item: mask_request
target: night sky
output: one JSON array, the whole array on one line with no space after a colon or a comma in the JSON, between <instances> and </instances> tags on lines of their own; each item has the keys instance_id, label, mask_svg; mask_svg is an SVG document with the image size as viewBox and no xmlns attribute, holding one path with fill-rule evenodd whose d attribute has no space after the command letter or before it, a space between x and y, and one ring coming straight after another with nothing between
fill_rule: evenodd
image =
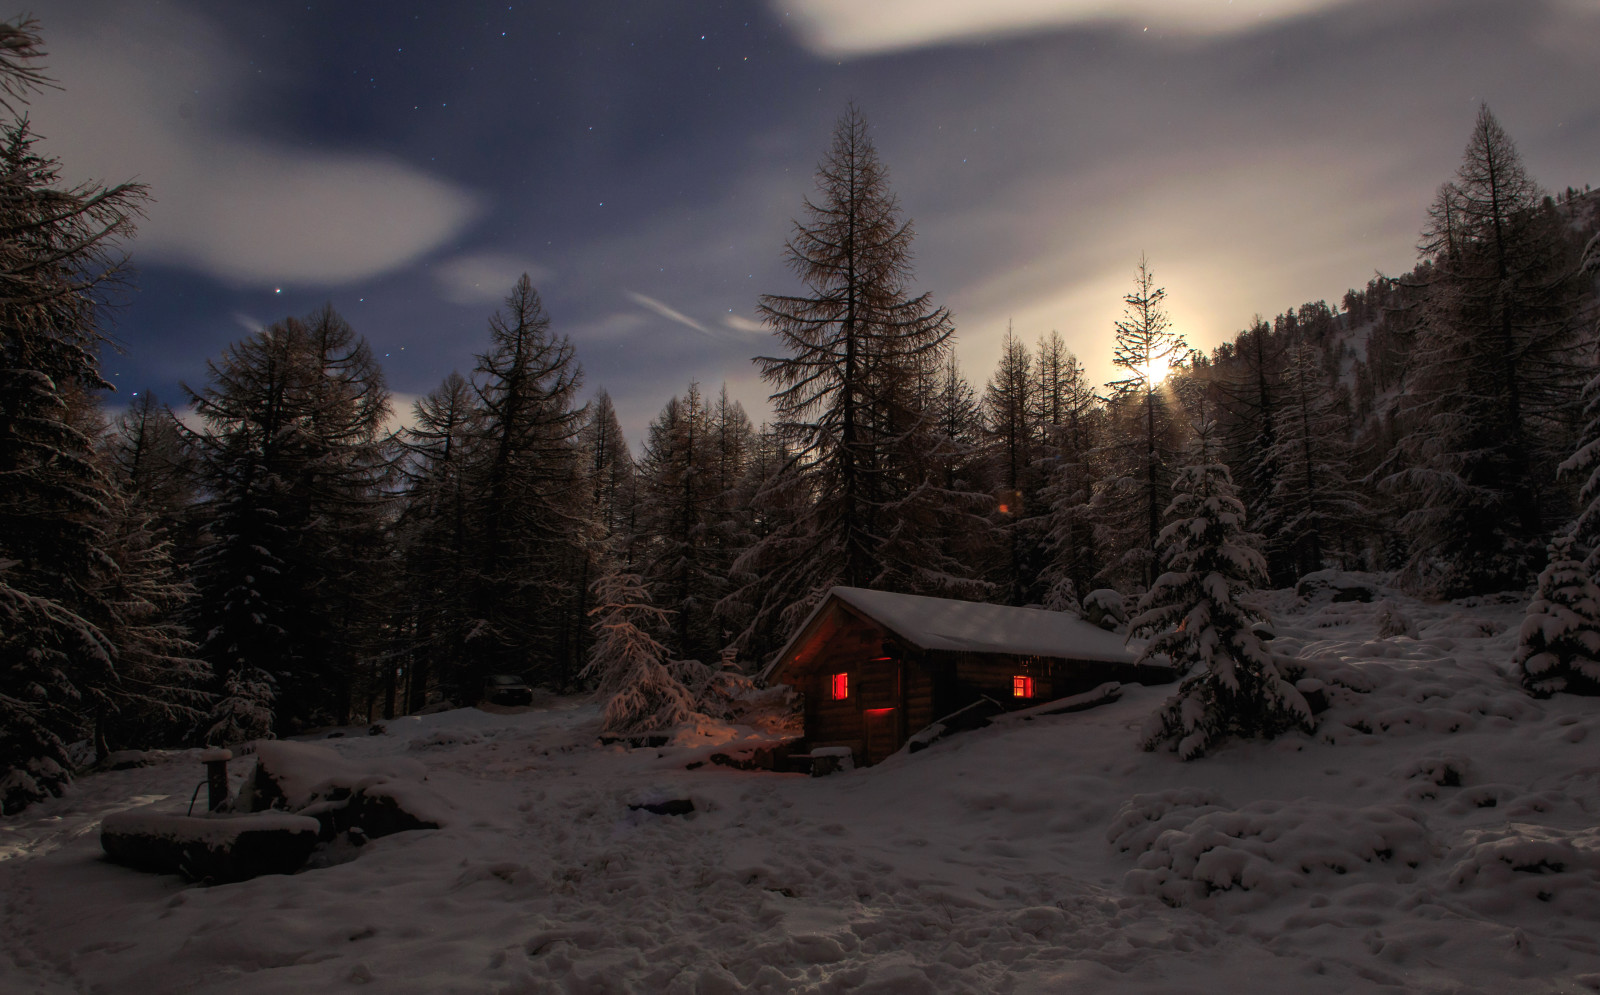
<instances>
[{"instance_id":1,"label":"night sky","mask_svg":"<svg viewBox=\"0 0 1600 995\"><path fill-rule=\"evenodd\" d=\"M1600 4L1590 0L982 0L809 0L727 3L662 0L542 3L280 2L157 3L66 0L35 5L60 90L33 100L32 123L71 179L148 182L153 198L131 250L137 273L110 329L125 348L103 363L123 397L147 389L174 403L204 382L206 360L254 328L331 302L378 350L400 409L485 348L487 319L520 272L530 272L558 331L573 339L590 389L607 388L636 447L648 420L693 377L713 393L724 380L760 422L767 392L749 358L773 347L754 317L758 295L796 290L781 253L835 121L851 99L864 111L905 213L916 221L917 286L954 311L963 366L978 389L992 372L1008 320L1027 343L1056 328L1099 380L1109 379L1112 327L1142 251L1191 345L1208 349L1265 316L1410 268L1428 201L1458 165L1478 104L1487 100L1536 178L1551 190L1600 182Z\"/></svg>"}]
</instances>

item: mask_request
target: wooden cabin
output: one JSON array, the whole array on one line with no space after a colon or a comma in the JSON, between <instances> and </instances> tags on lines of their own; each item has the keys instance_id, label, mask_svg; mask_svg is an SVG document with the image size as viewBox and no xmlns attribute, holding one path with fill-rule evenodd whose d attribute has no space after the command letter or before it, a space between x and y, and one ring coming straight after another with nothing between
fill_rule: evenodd
<instances>
[{"instance_id":1,"label":"wooden cabin","mask_svg":"<svg viewBox=\"0 0 1600 995\"><path fill-rule=\"evenodd\" d=\"M1135 665L1136 652L1125 645L1123 637L1065 613L840 587L833 588L763 673L768 684L789 684L803 696L806 745L810 748L847 746L861 765L877 763L901 748L910 737L939 719L986 698L1005 708L1021 709L1090 690L1106 682L1165 683L1174 679L1170 668Z\"/></svg>"}]
</instances>

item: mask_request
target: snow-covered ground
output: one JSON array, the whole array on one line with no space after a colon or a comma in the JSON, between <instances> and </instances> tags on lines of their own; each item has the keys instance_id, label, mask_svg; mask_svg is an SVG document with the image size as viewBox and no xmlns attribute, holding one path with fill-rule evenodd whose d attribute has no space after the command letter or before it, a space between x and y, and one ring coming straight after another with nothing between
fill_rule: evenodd
<instances>
[{"instance_id":1,"label":"snow-covered ground","mask_svg":"<svg viewBox=\"0 0 1600 995\"><path fill-rule=\"evenodd\" d=\"M155 802L180 811L203 772L193 753L174 753L161 765L82 777L68 795L0 823L0 991L9 992L765 992L1580 992L1600 986L1600 699L1529 700L1507 676L1521 604L1426 605L1397 598L1416 635L1377 637L1379 605L1327 602L1299 609L1278 594L1280 645L1323 661L1318 673L1370 691L1335 688L1318 734L1232 745L1193 763L1135 749L1138 727L1170 689L1129 688L1120 701L1087 712L999 724L866 769L818 779L683 765L689 749L634 750L596 746L596 708L570 705L503 715L469 709L389 722L387 734L326 741L352 761L402 755L426 765L429 786L454 808L447 826L319 852L312 870L210 888L128 870L101 859L97 823L109 811ZM688 796L697 810L682 818L630 811L629 802Z\"/></svg>"}]
</instances>

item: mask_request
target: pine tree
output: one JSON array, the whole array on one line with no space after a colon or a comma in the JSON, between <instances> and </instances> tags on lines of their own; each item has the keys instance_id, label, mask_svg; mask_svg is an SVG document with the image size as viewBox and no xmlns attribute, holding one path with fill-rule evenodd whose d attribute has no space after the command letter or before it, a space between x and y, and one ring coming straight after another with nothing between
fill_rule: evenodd
<instances>
[{"instance_id":1,"label":"pine tree","mask_svg":"<svg viewBox=\"0 0 1600 995\"><path fill-rule=\"evenodd\" d=\"M1259 629L1266 618L1242 599L1265 580L1265 563L1245 529L1245 512L1225 465L1188 466L1177 475L1167 513L1169 520L1160 537L1163 572L1142 599L1129 631L1151 636L1140 661L1168 657L1182 671L1198 668L1147 722L1144 731L1146 750L1170 743L1185 761L1201 755L1228 735L1269 737L1293 728L1312 729L1310 706L1286 678L1284 668L1265 645Z\"/></svg>"},{"instance_id":2,"label":"pine tree","mask_svg":"<svg viewBox=\"0 0 1600 995\"><path fill-rule=\"evenodd\" d=\"M378 640L379 559L390 463L383 428L390 407L382 375L368 345L334 311L326 308L303 319L286 319L230 346L219 360L208 363L211 383L189 394L206 427L192 436L208 498L201 513L210 542L196 562L202 656L212 665L228 694L219 705L212 739L264 734L260 719L269 703L279 729L350 720L357 681L367 679L382 648Z\"/></svg>"},{"instance_id":3,"label":"pine tree","mask_svg":"<svg viewBox=\"0 0 1600 995\"><path fill-rule=\"evenodd\" d=\"M1352 457L1347 428L1335 407L1335 397L1323 374L1319 348L1303 343L1289 347L1286 355L1277 438L1267 459L1275 468L1268 502L1273 509L1267 542L1293 564L1296 577L1322 568L1333 553L1348 550L1367 505L1350 478Z\"/></svg>"},{"instance_id":4,"label":"pine tree","mask_svg":"<svg viewBox=\"0 0 1600 995\"><path fill-rule=\"evenodd\" d=\"M195 589L181 577L170 533L184 528L193 489L191 463L171 412L145 392L116 421L102 448L113 490L103 528L107 552L118 567L105 578L101 596L111 611L101 626L118 650L117 677L102 690L94 717L93 739L97 755L103 757L112 749L148 748L184 741L204 717L212 701L210 667L195 656L197 648L183 622Z\"/></svg>"},{"instance_id":5,"label":"pine tree","mask_svg":"<svg viewBox=\"0 0 1600 995\"><path fill-rule=\"evenodd\" d=\"M107 695L118 683L118 648L104 626L118 618L110 600L119 569L103 527L115 501L92 448L94 394L109 387L100 374L96 352L104 340L97 323L102 294L123 267L115 244L128 234L144 193L139 185L61 187L57 162L36 153L26 119L12 119L0 135L0 812L8 814L61 789L71 774L67 745L88 735L93 715L109 706ZM0 104L10 110L44 79L32 63L41 53L34 21L0 24Z\"/></svg>"},{"instance_id":6,"label":"pine tree","mask_svg":"<svg viewBox=\"0 0 1600 995\"><path fill-rule=\"evenodd\" d=\"M639 575L613 570L596 579L591 614L596 637L581 677L595 682L597 695L607 700L602 711L602 730L614 734L655 733L669 731L697 717L696 694L684 684L683 677L709 677L709 671L696 663L691 669L669 661L667 650L655 636L669 625L669 613L653 605Z\"/></svg>"},{"instance_id":7,"label":"pine tree","mask_svg":"<svg viewBox=\"0 0 1600 995\"><path fill-rule=\"evenodd\" d=\"M471 693L464 685L467 635L471 627L469 568L473 553L468 472L480 413L470 384L457 372L451 372L439 386L414 404L412 425L401 434L401 475L406 483L400 513L394 530L403 572L402 595L394 628L410 666L406 710L415 711L426 705L435 681L445 698L463 700Z\"/></svg>"},{"instance_id":8,"label":"pine tree","mask_svg":"<svg viewBox=\"0 0 1600 995\"><path fill-rule=\"evenodd\" d=\"M1107 385L1112 391L1109 428L1111 433L1098 455L1103 468L1093 502L1100 528L1119 561L1112 566L1148 585L1154 580L1157 568L1156 547L1161 528L1161 511L1171 481L1172 463L1181 449L1176 440L1178 428L1164 384L1170 371L1181 369L1188 351L1183 336L1173 331L1165 307L1165 290L1156 286L1146 259L1141 257L1133 291L1125 296L1125 317L1116 324L1116 345L1113 362L1128 375Z\"/></svg>"},{"instance_id":9,"label":"pine tree","mask_svg":"<svg viewBox=\"0 0 1600 995\"><path fill-rule=\"evenodd\" d=\"M1265 550L1269 572L1274 581L1293 582L1286 554L1272 542L1280 510L1272 497L1280 477L1278 438L1286 342L1257 314L1250 327L1219 351L1218 373L1212 380L1220 400L1219 426L1225 438L1226 462L1241 469L1239 491L1256 530L1268 540Z\"/></svg>"},{"instance_id":10,"label":"pine tree","mask_svg":"<svg viewBox=\"0 0 1600 995\"><path fill-rule=\"evenodd\" d=\"M1038 354L1045 485L1038 498L1043 511L1047 563L1041 578L1047 589L1047 603L1065 604L1095 588L1094 579L1100 568L1090 503L1095 484L1093 458L1102 417L1099 401L1089 384L1082 363L1066 349L1054 332L1042 342Z\"/></svg>"},{"instance_id":11,"label":"pine tree","mask_svg":"<svg viewBox=\"0 0 1600 995\"><path fill-rule=\"evenodd\" d=\"M726 571L712 556L713 500L717 499L717 468L711 413L703 401L698 384L691 382L685 396L671 398L649 427L640 466L639 530L643 544L644 576L656 602L666 605L674 620L669 649L679 658L709 659L720 647L708 624L712 608L725 592Z\"/></svg>"},{"instance_id":12,"label":"pine tree","mask_svg":"<svg viewBox=\"0 0 1600 995\"><path fill-rule=\"evenodd\" d=\"M601 389L589 407L589 415L580 438L590 490L590 514L598 525L602 538L609 543L621 536L626 543L633 518L635 493L635 465L609 394Z\"/></svg>"},{"instance_id":13,"label":"pine tree","mask_svg":"<svg viewBox=\"0 0 1600 995\"><path fill-rule=\"evenodd\" d=\"M1408 422L1384 485L1406 508L1400 523L1411 544L1408 570L1416 582L1448 595L1520 586L1534 565L1539 540L1550 529L1552 469L1566 444L1559 416L1576 382L1572 355L1577 330L1571 235L1526 172L1512 142L1486 107L1481 107L1454 183L1442 187L1419 246L1429 259L1419 310L1413 381L1404 414Z\"/></svg>"},{"instance_id":14,"label":"pine tree","mask_svg":"<svg viewBox=\"0 0 1600 995\"><path fill-rule=\"evenodd\" d=\"M1575 558L1571 535L1559 535L1548 544L1548 564L1538 577L1538 586L1521 626L1514 662L1520 669L1523 686L1538 698L1562 691L1591 695L1600 694L1600 591L1587 568Z\"/></svg>"},{"instance_id":15,"label":"pine tree","mask_svg":"<svg viewBox=\"0 0 1600 995\"><path fill-rule=\"evenodd\" d=\"M479 356L473 385L481 414L470 475L473 498L473 576L469 579L473 613L466 687L479 687L483 678L492 673L530 674L559 686L568 684L576 671L582 598L574 582L587 555L580 483L582 470L576 438L587 412L573 403L583 378L570 340L554 335L540 297L524 273L490 322L490 349Z\"/></svg>"},{"instance_id":16,"label":"pine tree","mask_svg":"<svg viewBox=\"0 0 1600 995\"><path fill-rule=\"evenodd\" d=\"M587 498L579 510L584 547L576 583L580 615L586 620L591 606L593 579L619 564L634 571L639 542L637 514L638 492L637 470L608 392L601 388L591 402L577 441L580 452L580 475ZM587 660L592 641L590 626L580 626L575 634L577 658Z\"/></svg>"},{"instance_id":17,"label":"pine tree","mask_svg":"<svg viewBox=\"0 0 1600 995\"><path fill-rule=\"evenodd\" d=\"M1000 558L998 584L1008 605L1036 603L1044 594L1038 578L1044 567L1044 525L1038 505L1043 483L1039 461L1041 441L1035 419L1038 400L1030 353L1009 328L1002 342L1002 358L986 389L983 405L990 462L998 492L996 538L1005 551Z\"/></svg>"},{"instance_id":18,"label":"pine tree","mask_svg":"<svg viewBox=\"0 0 1600 995\"><path fill-rule=\"evenodd\" d=\"M763 595L759 614L781 610L791 624L833 584L946 591L962 585L966 568L951 561L920 526L937 519L940 501L923 461L935 431L923 402L953 328L947 310L933 306L929 294L910 295L912 225L903 221L861 114L852 107L839 122L818 173L819 201L805 201L807 221L797 224L787 247L789 263L806 287L806 295L764 295L759 309L787 354L757 358L763 375L777 390L771 397L809 499L809 514L779 538L768 538L751 554L774 583Z\"/></svg>"}]
</instances>

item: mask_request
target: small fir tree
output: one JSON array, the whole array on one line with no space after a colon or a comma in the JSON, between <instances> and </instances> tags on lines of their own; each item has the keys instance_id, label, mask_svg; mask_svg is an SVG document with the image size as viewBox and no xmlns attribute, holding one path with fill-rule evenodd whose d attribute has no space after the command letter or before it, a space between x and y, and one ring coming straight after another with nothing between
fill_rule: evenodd
<instances>
[{"instance_id":1,"label":"small fir tree","mask_svg":"<svg viewBox=\"0 0 1600 995\"><path fill-rule=\"evenodd\" d=\"M1181 669L1198 668L1145 724L1144 749L1172 744L1185 761L1201 755L1226 735L1269 737L1292 728L1313 729L1313 718L1304 698L1285 677L1280 661L1264 646L1259 627L1266 617L1240 600L1265 578L1265 562L1244 529L1245 513L1226 466L1213 464L1185 467L1177 477L1160 542L1164 571L1141 602L1130 632L1152 636L1140 662L1166 655Z\"/></svg>"},{"instance_id":2,"label":"small fir tree","mask_svg":"<svg viewBox=\"0 0 1600 995\"><path fill-rule=\"evenodd\" d=\"M1563 691L1592 695L1600 693L1600 590L1573 553L1574 538L1562 534L1548 544L1549 562L1539 577L1537 590L1522 623L1515 659L1524 688L1539 698Z\"/></svg>"},{"instance_id":3,"label":"small fir tree","mask_svg":"<svg viewBox=\"0 0 1600 995\"><path fill-rule=\"evenodd\" d=\"M665 631L670 613L653 605L639 575L612 569L598 578L593 586L594 643L580 678L596 680L596 693L607 700L602 712L602 730L609 733L624 734L668 730L697 718L696 695L683 683L689 669L705 669L695 661L668 661L666 647L651 633Z\"/></svg>"}]
</instances>

